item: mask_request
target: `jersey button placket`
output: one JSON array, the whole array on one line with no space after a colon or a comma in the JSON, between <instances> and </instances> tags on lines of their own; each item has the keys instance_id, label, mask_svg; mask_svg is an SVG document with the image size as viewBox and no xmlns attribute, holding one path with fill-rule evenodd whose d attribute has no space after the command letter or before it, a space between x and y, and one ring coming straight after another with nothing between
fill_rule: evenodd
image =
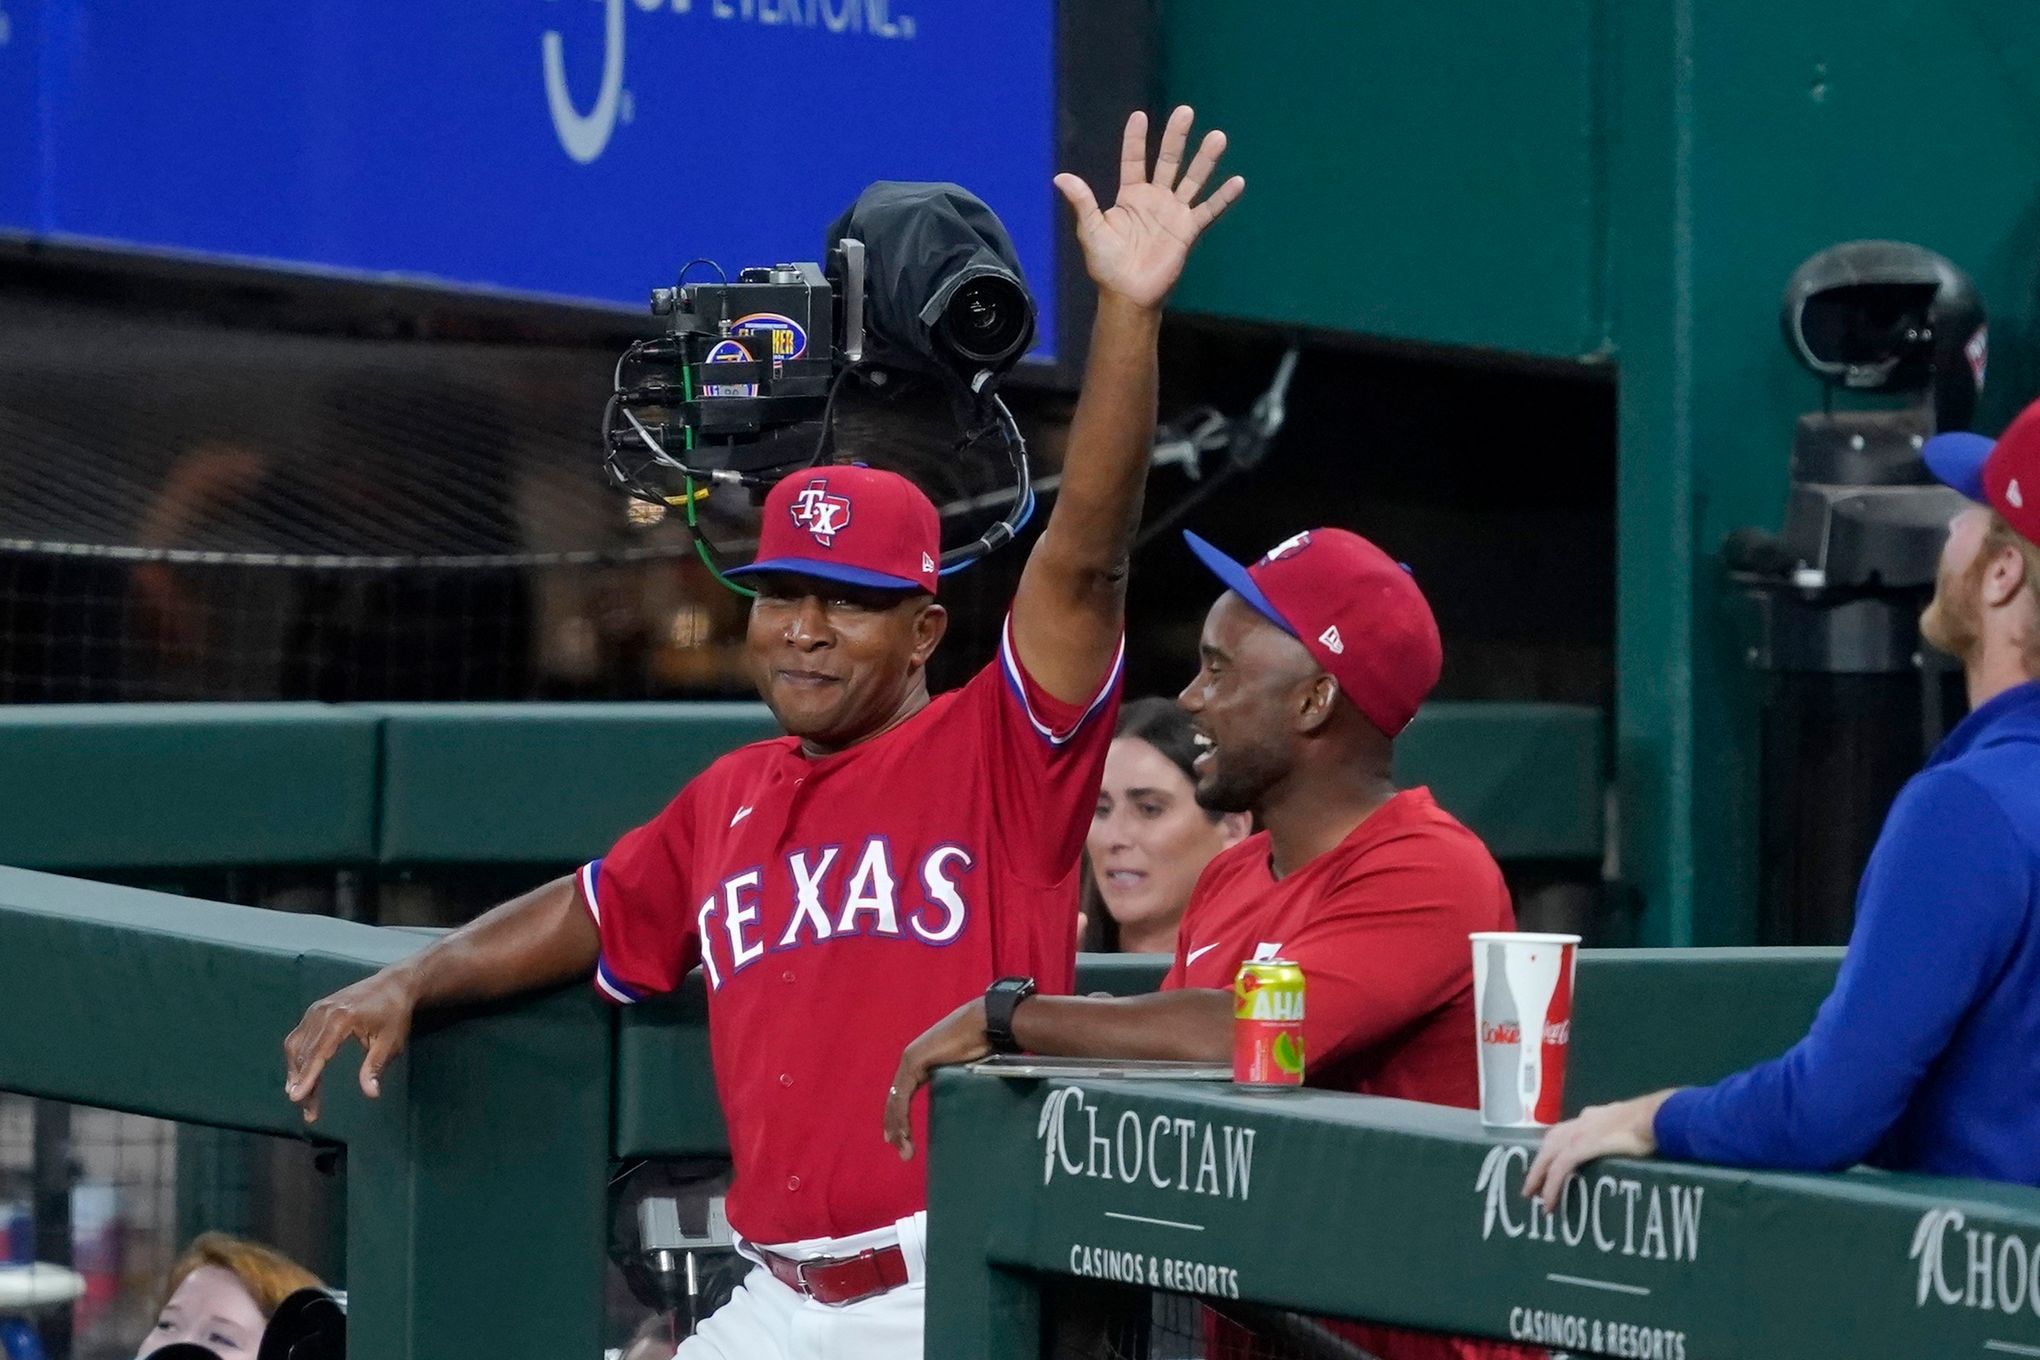
<instances>
[{"instance_id":1,"label":"jersey button placket","mask_svg":"<svg viewBox=\"0 0 2040 1360\"><path fill-rule=\"evenodd\" d=\"M778 1078L778 1083L784 1088L790 1088L793 1084L793 1079L791 1075L787 1073L781 1073Z\"/></svg>"},{"instance_id":2,"label":"jersey button placket","mask_svg":"<svg viewBox=\"0 0 2040 1360\"><path fill-rule=\"evenodd\" d=\"M790 1175L787 1180L786 1187L789 1192L796 1192L800 1189L801 1183L801 1178L797 1175Z\"/></svg>"}]
</instances>

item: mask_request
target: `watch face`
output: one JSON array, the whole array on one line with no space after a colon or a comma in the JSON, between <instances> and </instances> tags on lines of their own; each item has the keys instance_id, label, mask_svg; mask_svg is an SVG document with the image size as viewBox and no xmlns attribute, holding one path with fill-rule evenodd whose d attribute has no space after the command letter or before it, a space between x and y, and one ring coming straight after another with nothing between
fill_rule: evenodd
<instances>
[{"instance_id":1,"label":"watch face","mask_svg":"<svg viewBox=\"0 0 2040 1360\"><path fill-rule=\"evenodd\" d=\"M998 980L988 991L986 999L986 1037L995 1051L1010 1053L1019 1051L1011 1031L1013 1013L1019 1002L1035 992L1035 985L1032 978L1011 977Z\"/></svg>"}]
</instances>

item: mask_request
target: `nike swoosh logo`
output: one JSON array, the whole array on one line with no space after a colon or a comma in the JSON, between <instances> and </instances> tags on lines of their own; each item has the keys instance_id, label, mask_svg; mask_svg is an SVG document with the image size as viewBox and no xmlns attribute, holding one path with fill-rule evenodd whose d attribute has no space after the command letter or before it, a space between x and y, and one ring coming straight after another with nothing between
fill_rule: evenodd
<instances>
[{"instance_id":1,"label":"nike swoosh logo","mask_svg":"<svg viewBox=\"0 0 2040 1360\"><path fill-rule=\"evenodd\" d=\"M730 820L729 826L733 827L750 815L753 810L753 806L743 806L738 809Z\"/></svg>"},{"instance_id":2,"label":"nike swoosh logo","mask_svg":"<svg viewBox=\"0 0 2040 1360\"><path fill-rule=\"evenodd\" d=\"M1217 944L1212 944L1190 951L1186 956L1186 965L1193 964L1203 955L1216 948Z\"/></svg>"}]
</instances>

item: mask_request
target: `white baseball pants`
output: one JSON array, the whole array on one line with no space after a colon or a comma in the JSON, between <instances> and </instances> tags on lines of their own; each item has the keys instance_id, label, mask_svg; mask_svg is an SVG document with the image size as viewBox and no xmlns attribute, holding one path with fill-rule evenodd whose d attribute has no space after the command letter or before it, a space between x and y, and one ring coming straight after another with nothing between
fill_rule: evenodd
<instances>
[{"instance_id":1,"label":"white baseball pants","mask_svg":"<svg viewBox=\"0 0 2040 1360\"><path fill-rule=\"evenodd\" d=\"M681 1343L675 1360L918 1360L922 1357L926 1259L925 1214L918 1214L889 1228L845 1238L821 1239L769 1247L775 1253L795 1259L847 1256L897 1243L902 1247L909 1283L893 1290L842 1307L820 1304L787 1287L762 1266L753 1267L728 1303L703 1322L695 1334Z\"/></svg>"}]
</instances>

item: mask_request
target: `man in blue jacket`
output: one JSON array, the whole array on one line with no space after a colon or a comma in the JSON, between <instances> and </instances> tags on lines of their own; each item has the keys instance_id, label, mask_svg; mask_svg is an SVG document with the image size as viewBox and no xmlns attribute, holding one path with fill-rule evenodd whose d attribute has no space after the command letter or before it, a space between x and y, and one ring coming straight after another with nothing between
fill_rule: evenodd
<instances>
[{"instance_id":1,"label":"man in blue jacket","mask_svg":"<svg viewBox=\"0 0 2040 1360\"><path fill-rule=\"evenodd\" d=\"M1933 599L1921 620L1924 637L1962 662L1972 709L1895 800L1859 886L1856 925L1836 985L1805 1037L1783 1056L1706 1087L1666 1091L1588 1110L1549 1131L1526 1179L1525 1192L1555 1209L1567 1177L1583 1163L1602 1156L1648 1156L1761 1168L1825 1171L1865 1162L1888 1169L1976 1177L2040 1186L2040 925L2040 402L2034 403L1995 442L1968 433L1937 436L1924 449L1934 475L1978 503L1952 520Z\"/></svg>"}]
</instances>

